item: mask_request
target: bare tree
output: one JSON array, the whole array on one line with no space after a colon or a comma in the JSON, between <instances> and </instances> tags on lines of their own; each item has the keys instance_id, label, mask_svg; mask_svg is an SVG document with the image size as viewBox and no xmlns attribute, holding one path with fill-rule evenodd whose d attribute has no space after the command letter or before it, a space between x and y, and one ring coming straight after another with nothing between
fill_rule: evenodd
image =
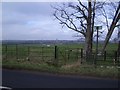
<instances>
[{"instance_id":1,"label":"bare tree","mask_svg":"<svg viewBox=\"0 0 120 90\"><path fill-rule=\"evenodd\" d=\"M115 13L113 11L112 14L107 13L112 16L112 23L110 25L108 24L110 22L108 21L108 17L107 17L106 10L104 9L104 7L102 9L103 10L103 16L105 17L106 20L106 24L108 29L108 32L105 39L104 44L103 43L102 52L104 52L105 49L109 41L110 38L115 28L116 27L120 26L118 23L119 20L120 19L120 1L116 3L116 5L113 2L111 2L110 7L112 5L114 10L115 9ZM117 5L117 8L116 8L116 5ZM117 4L118 4L118 5Z\"/></svg>"},{"instance_id":2,"label":"bare tree","mask_svg":"<svg viewBox=\"0 0 120 90\"><path fill-rule=\"evenodd\" d=\"M65 26L71 30L73 30L79 33L80 34L82 34L85 38L85 50L89 55L92 51L92 44L93 40L94 26L95 14L95 10L97 10L97 9L102 7L104 4L104 2L99 3L101 2L96 3L96 0L93 1L89 0L87 1L89 2L84 3L86 2L82 2L79 0L78 1L77 3L64 3L61 5L59 5L55 7L55 6L53 7L55 11L54 14L53 14L56 19L59 20L60 24L63 26Z\"/></svg>"},{"instance_id":3,"label":"bare tree","mask_svg":"<svg viewBox=\"0 0 120 90\"><path fill-rule=\"evenodd\" d=\"M120 56L120 26L118 28L118 56ZM119 23L120 24L120 20Z\"/></svg>"}]
</instances>

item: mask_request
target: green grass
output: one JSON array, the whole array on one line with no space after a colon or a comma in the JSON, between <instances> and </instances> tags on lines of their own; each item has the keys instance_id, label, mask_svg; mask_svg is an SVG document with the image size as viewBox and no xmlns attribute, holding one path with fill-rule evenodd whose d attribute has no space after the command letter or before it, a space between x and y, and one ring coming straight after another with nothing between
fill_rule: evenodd
<instances>
[{"instance_id":1,"label":"green grass","mask_svg":"<svg viewBox=\"0 0 120 90\"><path fill-rule=\"evenodd\" d=\"M65 68L67 67L56 67L52 65L44 64L46 63L41 64L37 63L37 64L29 62L29 61L18 62L16 61L11 61L7 62L3 62L3 68L13 69L24 70L31 70L45 72L53 73L62 74L78 75L85 76L101 77L108 78L116 78L116 79L118 78L118 74L119 72L117 68L117 67L114 66L109 68L106 68L106 66L103 67L97 66L97 68L93 68L95 67L88 65L90 66L84 65L76 66Z\"/></svg>"},{"instance_id":2,"label":"green grass","mask_svg":"<svg viewBox=\"0 0 120 90\"><path fill-rule=\"evenodd\" d=\"M38 45L18 45L16 50L16 45L7 45L7 52L6 50L6 46L4 45L3 44L2 51L3 60L7 58L8 60L17 59L24 59L29 58L33 61L34 60L41 62L39 61L48 61L52 60L53 62L55 54L54 47L53 45L49 47ZM69 45L58 45L57 55L58 57L57 56L58 61L59 61L63 64L68 63L72 63L77 61L80 60L80 54L81 54L80 50L81 48L85 49L84 48L82 44L71 44ZM117 49L117 44L108 44L107 48L106 49L107 53L106 54L107 58L106 56L106 62L102 60L104 60L104 56L99 56L98 59L98 64L106 63L111 64L113 63L114 55L114 54ZM93 55L89 57L88 56L88 61L92 63L93 63L93 62L95 55L95 54ZM93 53L95 53L95 44L93 44ZM100 43L99 46L100 51L102 46ZM85 60L85 57L84 58Z\"/></svg>"},{"instance_id":3,"label":"green grass","mask_svg":"<svg viewBox=\"0 0 120 90\"><path fill-rule=\"evenodd\" d=\"M16 52L16 45L8 45L7 48L7 54L6 51L6 47L7 46L3 45L2 50L2 64L3 68L18 69L23 69L40 71L47 72L57 73L68 74L74 74L90 76L105 77L114 78L118 78L118 70L117 66L113 64L114 52L116 49L117 51L117 44L110 44L108 45L106 50L107 52L107 57L106 61L103 61L103 56L98 57L99 61L97 61L97 68L94 67L93 62L94 56L88 58L89 62L87 60L87 64L85 61L82 65L74 65L72 64L76 63L81 60L80 57L80 49L83 48L84 48L84 46L79 44L73 44L69 45L58 45L57 61L55 60L54 55L55 54L54 47L53 45L49 47L38 45L18 45L17 50ZM56 62L58 62L58 66L56 68ZM93 45L93 50L95 49L95 45ZM99 49L101 49L101 45L99 45ZM112 68L107 68L105 67L109 66ZM27 59L28 57L29 59L29 60ZM104 67L101 67L102 66Z\"/></svg>"}]
</instances>

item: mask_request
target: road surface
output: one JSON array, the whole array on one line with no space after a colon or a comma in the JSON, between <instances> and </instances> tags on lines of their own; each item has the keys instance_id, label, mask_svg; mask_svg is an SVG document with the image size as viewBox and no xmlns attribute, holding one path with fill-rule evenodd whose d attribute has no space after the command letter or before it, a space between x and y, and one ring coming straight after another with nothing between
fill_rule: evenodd
<instances>
[{"instance_id":1,"label":"road surface","mask_svg":"<svg viewBox=\"0 0 120 90\"><path fill-rule=\"evenodd\" d=\"M47 74L36 72L26 71L10 70L3 69L2 72L2 86L12 88L118 88L118 80L103 79L97 78L82 77L69 76L59 75Z\"/></svg>"}]
</instances>

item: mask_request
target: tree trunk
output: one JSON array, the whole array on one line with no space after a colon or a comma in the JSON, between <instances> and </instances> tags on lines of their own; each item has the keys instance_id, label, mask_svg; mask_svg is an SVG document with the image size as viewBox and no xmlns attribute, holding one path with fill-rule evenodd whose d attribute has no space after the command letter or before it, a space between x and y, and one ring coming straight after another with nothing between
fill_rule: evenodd
<instances>
[{"instance_id":1,"label":"tree trunk","mask_svg":"<svg viewBox=\"0 0 120 90\"><path fill-rule=\"evenodd\" d=\"M118 56L120 56L120 40L118 43Z\"/></svg>"},{"instance_id":2,"label":"tree trunk","mask_svg":"<svg viewBox=\"0 0 120 90\"><path fill-rule=\"evenodd\" d=\"M102 52L104 52L107 45L112 34L114 30L116 25L120 18L120 11L119 13L120 9L120 2L117 9L117 10L114 17L111 25L106 37L102 48Z\"/></svg>"},{"instance_id":3,"label":"tree trunk","mask_svg":"<svg viewBox=\"0 0 120 90\"><path fill-rule=\"evenodd\" d=\"M85 40L86 45L85 46L86 55L89 55L92 51L92 34L91 36L92 32L92 27L90 26L92 26L91 22L92 16L92 11L91 0L89 0L88 5L88 15L87 24L87 28Z\"/></svg>"},{"instance_id":4,"label":"tree trunk","mask_svg":"<svg viewBox=\"0 0 120 90\"><path fill-rule=\"evenodd\" d=\"M108 32L106 37L105 40L102 50L103 53L107 45L112 34L118 21L119 21L120 16L120 12L118 16L112 23L110 29Z\"/></svg>"},{"instance_id":5,"label":"tree trunk","mask_svg":"<svg viewBox=\"0 0 120 90\"><path fill-rule=\"evenodd\" d=\"M118 28L118 55L120 58L120 26ZM120 22L118 23L120 24Z\"/></svg>"},{"instance_id":6,"label":"tree trunk","mask_svg":"<svg viewBox=\"0 0 120 90\"><path fill-rule=\"evenodd\" d=\"M89 35L90 36L85 38L85 51L86 51L86 55L88 55L91 54L92 51L92 39L91 39L91 36ZM90 34L90 33L89 33Z\"/></svg>"}]
</instances>

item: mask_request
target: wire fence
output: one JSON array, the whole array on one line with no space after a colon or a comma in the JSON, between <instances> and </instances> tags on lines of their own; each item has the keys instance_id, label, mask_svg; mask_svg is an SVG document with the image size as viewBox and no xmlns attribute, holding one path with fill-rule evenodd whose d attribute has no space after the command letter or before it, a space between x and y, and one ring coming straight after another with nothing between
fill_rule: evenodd
<instances>
[{"instance_id":1,"label":"wire fence","mask_svg":"<svg viewBox=\"0 0 120 90\"><path fill-rule=\"evenodd\" d=\"M83 48L78 48L72 47L74 48L70 47L72 48L67 47L51 46L45 46L33 45L35 46L27 45L3 45L2 48L2 60L7 62L9 60L14 60L19 62L28 61L32 63L46 63L50 65L62 66L63 65L77 63L84 64L88 63L86 64L104 65L119 65L120 59L120 55L118 55L117 51L105 51L103 54L99 53L97 55L97 60L95 54L96 54L94 50L92 51L94 52L89 55L85 55L84 50Z\"/></svg>"}]
</instances>

